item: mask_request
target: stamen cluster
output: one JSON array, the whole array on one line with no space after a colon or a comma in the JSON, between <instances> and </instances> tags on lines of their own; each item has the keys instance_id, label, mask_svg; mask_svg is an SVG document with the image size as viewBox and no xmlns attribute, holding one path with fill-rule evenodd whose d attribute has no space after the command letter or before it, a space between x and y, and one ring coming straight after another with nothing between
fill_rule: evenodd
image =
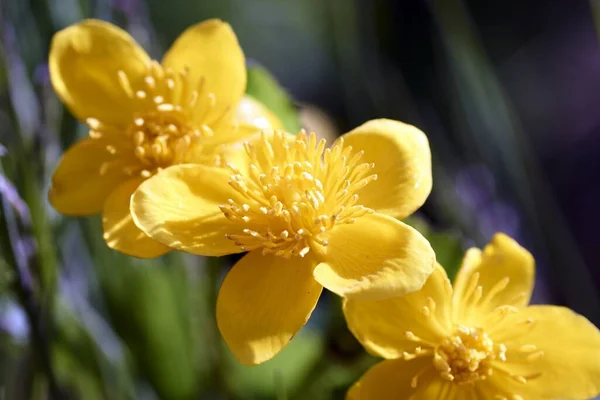
<instances>
[{"instance_id":1,"label":"stamen cluster","mask_svg":"<svg viewBox=\"0 0 600 400\"><path fill-rule=\"evenodd\" d=\"M120 87L133 104L132 124L126 129L126 135L131 142L120 151L133 151L142 166L131 171L147 177L161 169L182 162L192 144L197 145L199 140L213 136L213 131L205 122L215 108L217 99L214 94L205 90L205 80L201 78L198 84L193 83L190 78L188 69L176 72L169 68L164 68L155 60L148 65L146 75L139 81L132 81L123 70L117 71ZM94 118L88 118L86 122L91 127L90 136L97 138L113 135L122 135L119 129ZM115 154L121 149L111 145L106 148L111 154ZM213 116L216 122L222 116ZM201 123L192 124L192 120ZM220 160L219 156L214 160Z\"/></svg>"},{"instance_id":2,"label":"stamen cluster","mask_svg":"<svg viewBox=\"0 0 600 400\"><path fill-rule=\"evenodd\" d=\"M259 141L246 143L246 153L250 160L249 173L245 176L233 166L229 166L232 172L229 183L240 195L244 202L229 200L228 204L221 205L222 211L229 220L243 223L246 227L239 233L227 235L232 240L244 250L262 249L263 253L271 253L285 257L306 255L314 244L324 246L328 244L325 234L339 224L348 224L373 211L359 204L358 192L378 177L372 171L374 164L360 162L363 152L352 153L352 146L344 146L342 138L331 148L325 148L326 140L317 141L316 135L302 132L295 138L279 132L272 135L263 134Z\"/></svg>"},{"instance_id":3,"label":"stamen cluster","mask_svg":"<svg viewBox=\"0 0 600 400\"><path fill-rule=\"evenodd\" d=\"M422 357L431 357L432 362L412 377L411 386L416 389L427 372L434 369L442 379L459 384L472 384L486 379L495 373L502 374L512 380L522 384L539 377L540 373L525 375L510 373L504 364L508 362L533 363L544 357L544 352L539 350L535 345L529 344L519 347L513 354L518 360L508 359L508 349L505 343L495 343L492 338L496 332L496 328L500 326L509 315L519 312L515 306L504 305L496 308L489 314L486 324L490 327L488 331L481 328L457 324L451 333L447 334L439 341L432 341L416 335L413 331L404 331L404 337L418 346L411 352L403 352L402 359L409 360ZM508 278L502 279L482 297L482 288L479 284L479 273L474 273L468 283L465 296L469 300L468 307L472 308L487 304L507 288ZM438 320L435 313L438 304L430 297L426 297L426 304L420 310L423 315L432 320L431 325L441 328L440 333L444 332L445 321ZM523 335L535 327L535 320L528 318L517 323L511 328L515 335ZM502 393L497 393L495 398L499 400L509 400ZM512 394L510 400L524 400L518 394ZM502 339L510 341L512 337L505 337Z\"/></svg>"},{"instance_id":4,"label":"stamen cluster","mask_svg":"<svg viewBox=\"0 0 600 400\"><path fill-rule=\"evenodd\" d=\"M434 365L443 379L461 384L464 383L471 383L480 380L484 380L492 374L491 362L495 360L506 361L506 346L502 344L495 345L489 335L480 328L471 328L463 326L459 326L455 334L446 338L436 347L434 357Z\"/></svg>"}]
</instances>

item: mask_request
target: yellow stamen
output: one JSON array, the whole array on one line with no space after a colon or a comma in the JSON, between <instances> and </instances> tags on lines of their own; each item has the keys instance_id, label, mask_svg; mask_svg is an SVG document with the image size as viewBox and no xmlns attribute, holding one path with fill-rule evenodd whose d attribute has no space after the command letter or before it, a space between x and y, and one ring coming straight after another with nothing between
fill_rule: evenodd
<instances>
[{"instance_id":1,"label":"yellow stamen","mask_svg":"<svg viewBox=\"0 0 600 400\"><path fill-rule=\"evenodd\" d=\"M234 166L230 166L231 171L230 184L244 200L241 204L232 200L220 206L223 213L230 220L243 223L248 227L240 233L227 236L244 250L262 249L263 253L270 253L285 257L306 255L315 245L324 246L328 244L325 234L340 224L348 224L373 211L359 204L358 191L377 178L372 172L374 165L360 162L362 152L352 154L352 147L343 145L343 140L339 140L331 149L325 149L325 140L318 141L315 134L300 133L294 140L279 132L271 136L263 134L260 140L245 144L245 150L251 161L248 176L243 176Z\"/></svg>"},{"instance_id":2,"label":"yellow stamen","mask_svg":"<svg viewBox=\"0 0 600 400\"><path fill-rule=\"evenodd\" d=\"M214 110L218 100L213 93L204 91L204 79L202 78L197 82L191 82L187 69L176 74L170 69L164 69L156 60L148 63L146 76L138 81L131 80L123 70L117 71L118 81L124 93L132 102L135 111L132 117L131 124L125 131L131 142L131 146L107 146L107 151L112 154L124 152L120 148L131 150L139 162L139 166L130 168L145 177L150 176L162 168L182 162L190 147L199 145L198 140L213 135L211 128L200 123L193 128L191 121L201 121ZM91 129L90 134L91 138L99 138L117 133L122 137L122 132L114 127L104 124L96 118L88 118L87 122ZM222 163L222 158L216 153L210 160L202 160L203 163ZM219 116L212 116L216 122L225 115L225 111Z\"/></svg>"},{"instance_id":3,"label":"yellow stamen","mask_svg":"<svg viewBox=\"0 0 600 400\"><path fill-rule=\"evenodd\" d=\"M430 368L431 367L427 366L423 368L420 371L412 377L411 382L411 387L415 390L418 386L421 378Z\"/></svg>"},{"instance_id":4,"label":"yellow stamen","mask_svg":"<svg viewBox=\"0 0 600 400\"><path fill-rule=\"evenodd\" d=\"M510 281L510 277L504 277L504 278L498 281L487 293L481 304L483 305L487 304L491 301L499 294L506 289Z\"/></svg>"},{"instance_id":5,"label":"yellow stamen","mask_svg":"<svg viewBox=\"0 0 600 400\"><path fill-rule=\"evenodd\" d=\"M470 328L462 326L458 326L454 335L446 338L436 347L433 361L434 365L439 372L442 379L454 382L458 384L471 383L480 380L484 380L493 374L492 361L504 361L506 358L506 347L501 344L497 346L488 335L480 328Z\"/></svg>"}]
</instances>

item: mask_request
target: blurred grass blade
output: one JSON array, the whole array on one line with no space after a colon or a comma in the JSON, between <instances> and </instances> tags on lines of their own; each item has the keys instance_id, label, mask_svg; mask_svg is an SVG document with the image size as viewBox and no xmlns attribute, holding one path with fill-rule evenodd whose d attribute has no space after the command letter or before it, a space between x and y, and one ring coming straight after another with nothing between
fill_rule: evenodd
<instances>
[{"instance_id":1,"label":"blurred grass blade","mask_svg":"<svg viewBox=\"0 0 600 400\"><path fill-rule=\"evenodd\" d=\"M172 261L166 265L162 259L141 260L126 256L109 249L102 239L100 222L99 218L89 218L84 225L92 248L96 271L113 328L126 344L132 355L137 369L148 381L161 399L172 400L195 398L200 384L194 341L191 334L189 311L190 291L183 264L174 262L174 257L165 258Z\"/></svg>"},{"instance_id":2,"label":"blurred grass blade","mask_svg":"<svg viewBox=\"0 0 600 400\"><path fill-rule=\"evenodd\" d=\"M59 303L56 309L56 323L57 329L56 342L53 348L53 356L58 377L73 391L77 393L79 398L92 399L104 399L127 400L135 398L133 382L123 353L112 354L116 351L105 351L108 349L101 348L91 332L81 320L81 316L70 312L67 307L72 305ZM78 303L77 307L83 305Z\"/></svg>"}]
</instances>

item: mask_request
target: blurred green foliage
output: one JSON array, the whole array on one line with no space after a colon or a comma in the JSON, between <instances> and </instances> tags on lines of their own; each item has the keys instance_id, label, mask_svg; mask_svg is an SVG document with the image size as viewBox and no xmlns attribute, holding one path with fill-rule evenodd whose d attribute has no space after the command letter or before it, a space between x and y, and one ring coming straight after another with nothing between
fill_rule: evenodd
<instances>
[{"instance_id":1,"label":"blurred green foliage","mask_svg":"<svg viewBox=\"0 0 600 400\"><path fill-rule=\"evenodd\" d=\"M301 126L298 111L290 96L281 86L273 76L265 68L258 66L248 66L247 71L248 77L246 93L258 100L268 107L281 121L286 131L295 134L301 129Z\"/></svg>"},{"instance_id":2,"label":"blurred green foliage","mask_svg":"<svg viewBox=\"0 0 600 400\"><path fill-rule=\"evenodd\" d=\"M270 362L251 367L241 365L229 352L226 360L228 373L227 380L233 393L239 398L243 398L250 393L261 399L286 398L286 393L293 393L303 389L300 385L304 376L309 373L312 366L316 364L322 355L324 343L321 335L313 330L304 328L294 339L279 355Z\"/></svg>"}]
</instances>

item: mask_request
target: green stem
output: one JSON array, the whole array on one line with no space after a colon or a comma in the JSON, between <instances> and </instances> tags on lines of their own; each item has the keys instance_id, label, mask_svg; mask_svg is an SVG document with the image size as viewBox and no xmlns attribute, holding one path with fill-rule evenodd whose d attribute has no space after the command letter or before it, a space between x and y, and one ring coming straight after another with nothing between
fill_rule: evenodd
<instances>
[{"instance_id":1,"label":"green stem","mask_svg":"<svg viewBox=\"0 0 600 400\"><path fill-rule=\"evenodd\" d=\"M207 289L206 291L207 295L208 313L209 317L207 331L207 342L209 353L211 369L209 374L210 378L210 387L219 392L226 389L226 384L223 366L224 359L223 354L223 347L220 334L216 320L216 305L218 292L221 276L223 270L224 258L208 257L206 264Z\"/></svg>"},{"instance_id":2,"label":"green stem","mask_svg":"<svg viewBox=\"0 0 600 400\"><path fill-rule=\"evenodd\" d=\"M57 268L57 261L56 246L53 242L52 231L48 217L44 209L43 198L47 195L39 188L36 172L25 160L30 157L24 157L22 168L24 175L24 199L29 207L31 215L32 229L38 248L39 258L39 270L41 277L41 289L43 297L43 304L50 310L53 306L58 273Z\"/></svg>"}]
</instances>

